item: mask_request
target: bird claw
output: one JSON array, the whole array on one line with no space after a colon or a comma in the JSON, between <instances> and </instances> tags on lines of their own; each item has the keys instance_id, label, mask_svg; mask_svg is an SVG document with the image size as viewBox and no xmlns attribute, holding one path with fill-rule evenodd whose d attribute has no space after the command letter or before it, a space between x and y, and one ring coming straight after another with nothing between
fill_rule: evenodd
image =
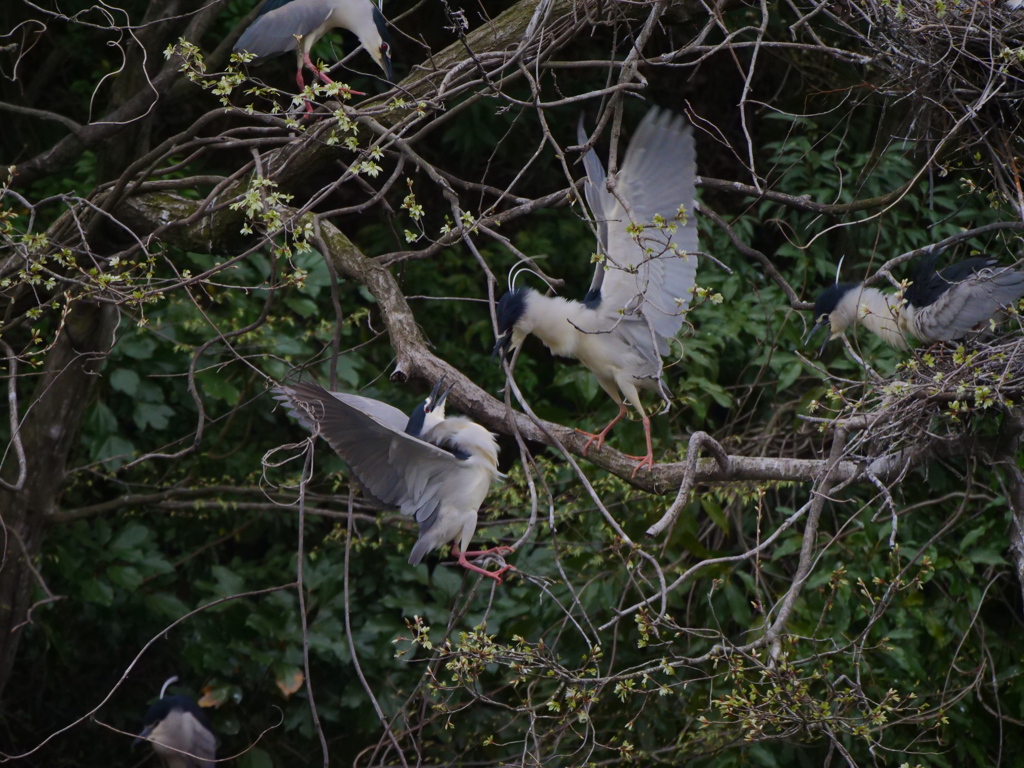
<instances>
[{"instance_id":1,"label":"bird claw","mask_svg":"<svg viewBox=\"0 0 1024 768\"><path fill-rule=\"evenodd\" d=\"M517 570L513 565L507 564L495 571L490 571L486 569L469 562L465 556L468 553L463 553L458 562L463 568L480 574L485 577L493 579L499 585L503 583L501 576L508 571L513 571ZM505 550L510 548L501 548Z\"/></svg>"},{"instance_id":2,"label":"bird claw","mask_svg":"<svg viewBox=\"0 0 1024 768\"><path fill-rule=\"evenodd\" d=\"M480 572L486 577L494 579L497 585L503 584L502 575L509 571L516 571L517 569L510 564L507 564L496 571L493 572L482 569Z\"/></svg>"},{"instance_id":3,"label":"bird claw","mask_svg":"<svg viewBox=\"0 0 1024 768\"><path fill-rule=\"evenodd\" d=\"M483 557L493 557L500 558L506 555L514 553L515 548L506 546L499 546L484 550L462 552L453 544L453 554L458 555L458 564L464 568L492 579L499 585L503 583L501 576L508 571L516 571L515 567L509 564L504 565L496 571L489 571L468 561L469 556L475 559Z\"/></svg>"},{"instance_id":4,"label":"bird claw","mask_svg":"<svg viewBox=\"0 0 1024 768\"><path fill-rule=\"evenodd\" d=\"M585 459L587 457L587 453L591 445L596 441L597 445L596 450L600 451L603 446L605 436L605 432L599 433L590 433L576 428L575 432L588 437L589 438L582 450L582 454Z\"/></svg>"},{"instance_id":5,"label":"bird claw","mask_svg":"<svg viewBox=\"0 0 1024 768\"><path fill-rule=\"evenodd\" d=\"M646 466L648 470L653 471L654 463L653 454L648 454L644 456L638 456L626 455L625 458L638 461L631 475L631 479L635 479L636 475L640 469Z\"/></svg>"}]
</instances>

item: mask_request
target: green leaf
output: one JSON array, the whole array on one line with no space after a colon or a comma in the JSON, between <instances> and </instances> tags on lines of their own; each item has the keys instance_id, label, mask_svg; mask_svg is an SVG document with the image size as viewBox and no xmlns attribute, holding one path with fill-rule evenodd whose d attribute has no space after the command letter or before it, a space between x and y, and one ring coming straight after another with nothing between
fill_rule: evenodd
<instances>
[{"instance_id":1,"label":"green leaf","mask_svg":"<svg viewBox=\"0 0 1024 768\"><path fill-rule=\"evenodd\" d=\"M290 297L285 299L285 304L303 318L309 318L319 314L319 309L316 303L309 298L301 297Z\"/></svg>"},{"instance_id":2,"label":"green leaf","mask_svg":"<svg viewBox=\"0 0 1024 768\"><path fill-rule=\"evenodd\" d=\"M215 591L221 596L225 596L237 594L245 591L245 582L243 578L224 566L213 566L211 570L217 582Z\"/></svg>"},{"instance_id":3,"label":"green leaf","mask_svg":"<svg viewBox=\"0 0 1024 768\"><path fill-rule=\"evenodd\" d=\"M116 349L123 354L137 360L148 360L152 357L157 345L154 339L148 334L141 332L121 337L118 341Z\"/></svg>"},{"instance_id":4,"label":"green leaf","mask_svg":"<svg viewBox=\"0 0 1024 768\"><path fill-rule=\"evenodd\" d=\"M171 417L175 416L175 411L167 405L140 402L136 404L134 412L134 420L138 427L144 430L150 427L157 430L165 430L169 424Z\"/></svg>"},{"instance_id":5,"label":"green leaf","mask_svg":"<svg viewBox=\"0 0 1024 768\"><path fill-rule=\"evenodd\" d=\"M119 468L130 459L135 452L135 447L132 442L118 435L110 435L101 445L94 455L94 460L102 461L108 469L115 470Z\"/></svg>"},{"instance_id":6,"label":"green leaf","mask_svg":"<svg viewBox=\"0 0 1024 768\"><path fill-rule=\"evenodd\" d=\"M241 755L238 760L238 765L242 768L273 768L274 763L269 754L265 751L257 747L253 747Z\"/></svg>"},{"instance_id":7,"label":"green leaf","mask_svg":"<svg viewBox=\"0 0 1024 768\"><path fill-rule=\"evenodd\" d=\"M968 549L987 532L983 527L978 527L967 532L960 541L958 549L961 553Z\"/></svg>"},{"instance_id":8,"label":"green leaf","mask_svg":"<svg viewBox=\"0 0 1024 768\"><path fill-rule=\"evenodd\" d=\"M297 256L295 260L298 266L307 271L303 287L300 291L315 299L318 297L322 290L329 287L331 282L330 275L324 257L320 254L312 251Z\"/></svg>"},{"instance_id":9,"label":"green leaf","mask_svg":"<svg viewBox=\"0 0 1024 768\"><path fill-rule=\"evenodd\" d=\"M113 603L114 593L113 588L107 583L94 578L86 581L82 585L82 596L85 601L105 606L109 606Z\"/></svg>"},{"instance_id":10,"label":"green leaf","mask_svg":"<svg viewBox=\"0 0 1024 768\"><path fill-rule=\"evenodd\" d=\"M145 598L145 604L150 611L173 621L187 614L190 610L188 606L176 596L164 592L160 592L149 595Z\"/></svg>"},{"instance_id":11,"label":"green leaf","mask_svg":"<svg viewBox=\"0 0 1024 768\"><path fill-rule=\"evenodd\" d=\"M202 391L209 396L227 403L233 405L237 404L241 394L238 388L232 384L223 376L215 372L208 372L200 378L200 383Z\"/></svg>"},{"instance_id":12,"label":"green leaf","mask_svg":"<svg viewBox=\"0 0 1024 768\"><path fill-rule=\"evenodd\" d=\"M115 369L110 376L110 381L112 388L131 396L135 396L142 378L135 372L130 369Z\"/></svg>"},{"instance_id":13,"label":"green leaf","mask_svg":"<svg viewBox=\"0 0 1024 768\"><path fill-rule=\"evenodd\" d=\"M700 503L702 508L709 517L724 533L728 534L730 529L728 519L724 514L721 507L715 500L708 496L701 498Z\"/></svg>"},{"instance_id":14,"label":"green leaf","mask_svg":"<svg viewBox=\"0 0 1024 768\"><path fill-rule=\"evenodd\" d=\"M117 431L118 421L116 416L110 408L103 402L97 402L91 410L85 421L85 426L88 431L103 434Z\"/></svg>"},{"instance_id":15,"label":"green leaf","mask_svg":"<svg viewBox=\"0 0 1024 768\"><path fill-rule=\"evenodd\" d=\"M1001 551L989 549L983 549L970 552L967 555L968 559L974 563L997 566L1006 564L1006 558L1002 555Z\"/></svg>"},{"instance_id":16,"label":"green leaf","mask_svg":"<svg viewBox=\"0 0 1024 768\"><path fill-rule=\"evenodd\" d=\"M127 590L136 590L143 582L143 578L136 568L129 566L114 565L107 568L107 575L114 584Z\"/></svg>"},{"instance_id":17,"label":"green leaf","mask_svg":"<svg viewBox=\"0 0 1024 768\"><path fill-rule=\"evenodd\" d=\"M129 522L125 528L118 534L110 545L110 549L116 552L125 550L134 552L138 546L148 539L150 535L149 528L137 522Z\"/></svg>"},{"instance_id":18,"label":"green leaf","mask_svg":"<svg viewBox=\"0 0 1024 768\"><path fill-rule=\"evenodd\" d=\"M791 364L780 374L777 385L776 391L781 392L786 390L795 383L803 372L803 364L799 361Z\"/></svg>"}]
</instances>

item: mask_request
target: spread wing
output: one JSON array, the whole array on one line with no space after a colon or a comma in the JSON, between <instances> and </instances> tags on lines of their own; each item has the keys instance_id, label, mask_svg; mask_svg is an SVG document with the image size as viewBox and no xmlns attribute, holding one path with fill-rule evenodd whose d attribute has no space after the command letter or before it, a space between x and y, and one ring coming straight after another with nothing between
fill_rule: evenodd
<instances>
[{"instance_id":1,"label":"spread wing","mask_svg":"<svg viewBox=\"0 0 1024 768\"><path fill-rule=\"evenodd\" d=\"M408 419L401 411L378 401L343 393L332 393L313 383L288 383L275 388L275 397L286 405L303 425L322 436L348 465L357 478L374 497L387 504L397 507L404 515L414 515L422 530L431 525L443 500L445 481L464 468L464 462L443 449L406 434L404 430Z\"/></svg>"},{"instance_id":2,"label":"spread wing","mask_svg":"<svg viewBox=\"0 0 1024 768\"><path fill-rule=\"evenodd\" d=\"M332 9L328 0L268 0L261 10L260 14L237 41L233 51L245 51L260 58L280 54L296 49L296 35L305 36L321 25L331 13Z\"/></svg>"},{"instance_id":3,"label":"spread wing","mask_svg":"<svg viewBox=\"0 0 1024 768\"><path fill-rule=\"evenodd\" d=\"M923 340L941 341L959 339L993 316L997 311L1020 298L1024 293L1024 272L1006 267L997 267L994 259L977 258L945 269L937 277L945 289L925 307L915 312L914 322Z\"/></svg>"},{"instance_id":4,"label":"spread wing","mask_svg":"<svg viewBox=\"0 0 1024 768\"><path fill-rule=\"evenodd\" d=\"M667 351L663 339L673 337L682 326L683 316L691 300L697 269L698 234L694 215L696 166L692 129L678 116L651 108L631 139L617 181L618 194L628 205L637 224L650 225L658 214L666 220L665 228L646 226L638 241L628 230L631 218L619 200L605 188L605 171L593 148L583 157L587 178L584 188L586 199L598 224L598 248L605 261L597 265L586 303L614 319L641 312L657 338L657 346ZM652 333L646 326L631 332L648 347L652 346ZM587 140L581 122L577 129L580 144ZM681 206L685 209L683 219L674 219Z\"/></svg>"}]
</instances>

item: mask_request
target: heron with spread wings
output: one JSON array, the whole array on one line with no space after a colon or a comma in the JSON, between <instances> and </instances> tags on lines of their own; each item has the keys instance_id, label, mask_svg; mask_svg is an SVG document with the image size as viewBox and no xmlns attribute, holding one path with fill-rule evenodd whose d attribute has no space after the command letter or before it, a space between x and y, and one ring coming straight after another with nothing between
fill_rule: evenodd
<instances>
[{"instance_id":1,"label":"heron with spread wings","mask_svg":"<svg viewBox=\"0 0 1024 768\"><path fill-rule=\"evenodd\" d=\"M597 226L597 264L590 287L582 302L543 294L531 288L510 288L497 305L498 339L494 352L510 354L532 333L556 356L574 357L595 374L602 389L619 405L619 412L602 431L590 435L583 454L594 444L599 451L610 429L627 414L626 400L640 413L646 439L647 455L630 457L638 461L633 474L654 464L650 422L638 395L641 390L655 391L669 409L671 394L663 379L662 357L670 352L670 341L681 329L695 286L699 240L693 212L695 204L696 160L692 129L678 116L651 108L635 131L612 189L606 183L605 171L593 148L584 155L585 196ZM579 143L587 143L581 121L578 130Z\"/></svg>"}]
</instances>

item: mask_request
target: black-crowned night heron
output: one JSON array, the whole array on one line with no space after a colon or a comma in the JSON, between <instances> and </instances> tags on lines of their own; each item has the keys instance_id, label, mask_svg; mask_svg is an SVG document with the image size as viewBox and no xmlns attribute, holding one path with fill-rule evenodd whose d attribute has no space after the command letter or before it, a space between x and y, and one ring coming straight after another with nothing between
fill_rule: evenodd
<instances>
[{"instance_id":1,"label":"black-crowned night heron","mask_svg":"<svg viewBox=\"0 0 1024 768\"><path fill-rule=\"evenodd\" d=\"M385 20L379 9L369 0L267 0L256 20L249 26L233 47L236 52L247 52L259 58L274 56L295 50L298 60L296 79L301 93L305 86L302 71L304 65L326 84L334 82L313 64L310 58L310 51L320 37L335 28L344 28L354 33L362 45L384 72L387 79L392 80L391 48Z\"/></svg>"},{"instance_id":2,"label":"black-crowned night heron","mask_svg":"<svg viewBox=\"0 0 1024 768\"><path fill-rule=\"evenodd\" d=\"M147 740L166 768L213 768L216 757L216 738L208 720L193 698L182 695L164 697L165 688L177 678L172 678L164 684L160 698L147 712L144 719L144 729L134 743Z\"/></svg>"},{"instance_id":3,"label":"black-crowned night heron","mask_svg":"<svg viewBox=\"0 0 1024 768\"><path fill-rule=\"evenodd\" d=\"M511 288L497 304L498 338L494 351L512 353L532 332L557 356L575 357L594 373L602 389L619 405L619 413L603 430L590 436L583 453L595 442L599 451L610 429L627 414L624 398L640 413L646 437L647 455L630 457L639 461L633 473L654 463L649 419L642 406L638 390L655 391L669 408L671 395L662 378L662 356L669 353L669 340L679 332L692 297L697 267L698 233L694 217L696 162L692 129L678 116L652 108L636 129L614 184L618 197L606 188L604 169L593 148L584 155L586 199L597 224L597 264L591 286L582 302L548 296L530 288ZM581 123L578 128L578 141L583 144L587 139Z\"/></svg>"},{"instance_id":4,"label":"black-crowned night heron","mask_svg":"<svg viewBox=\"0 0 1024 768\"><path fill-rule=\"evenodd\" d=\"M390 405L365 397L329 391L311 382L287 383L275 388L276 396L308 430L323 437L347 464L368 493L381 502L398 508L404 515L415 516L420 532L409 558L409 564L418 565L427 553L449 542L461 566L502 583L501 576L511 565L491 572L469 562L468 558L512 553L508 546L479 551L467 551L477 526L477 513L493 481L502 476L497 469L498 448L493 434L464 416L445 417L445 403L450 387L442 391L443 378L410 417Z\"/></svg>"},{"instance_id":5,"label":"black-crowned night heron","mask_svg":"<svg viewBox=\"0 0 1024 768\"><path fill-rule=\"evenodd\" d=\"M859 323L891 345L902 350L909 349L908 336L926 344L960 339L1024 295L1024 272L998 264L995 259L984 257L970 258L936 271L934 266L938 253L922 260L903 294L902 304L897 294L887 294L862 284L838 283L825 290L816 300L814 311L816 323L805 339L805 344L821 326L830 325L830 335L822 344L822 351L829 340L839 336L855 323Z\"/></svg>"}]
</instances>

